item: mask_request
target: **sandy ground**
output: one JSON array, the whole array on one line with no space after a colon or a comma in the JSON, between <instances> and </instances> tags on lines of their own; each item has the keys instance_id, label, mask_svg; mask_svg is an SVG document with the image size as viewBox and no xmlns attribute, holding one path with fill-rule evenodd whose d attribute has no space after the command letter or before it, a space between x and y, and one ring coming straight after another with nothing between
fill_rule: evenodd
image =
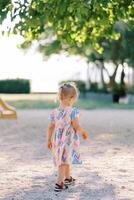
<instances>
[{"instance_id":1,"label":"sandy ground","mask_svg":"<svg viewBox=\"0 0 134 200\"><path fill-rule=\"evenodd\" d=\"M49 110L24 110L22 111L18 111L18 120L0 120L0 199L5 200L75 200L134 200L134 110L93 110L87 111L81 110L81 121L83 125L88 131L90 135L88 141L81 141L81 154L83 161L83 165L72 167L73 176L77 179L75 186L70 186L68 190L62 192L57 195L53 192L54 182L56 178L54 174L53 163L52 165L51 154L46 147L46 132L45 132Z\"/></svg>"}]
</instances>

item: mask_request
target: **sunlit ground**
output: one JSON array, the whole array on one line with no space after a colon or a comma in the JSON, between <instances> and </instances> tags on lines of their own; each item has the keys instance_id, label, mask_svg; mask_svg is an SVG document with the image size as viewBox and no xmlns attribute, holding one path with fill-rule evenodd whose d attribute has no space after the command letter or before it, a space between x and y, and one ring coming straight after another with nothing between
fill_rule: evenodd
<instances>
[{"instance_id":1,"label":"sunlit ground","mask_svg":"<svg viewBox=\"0 0 134 200\"><path fill-rule=\"evenodd\" d=\"M134 161L134 114L134 110L117 110L113 109L85 110L80 110L81 116L81 123L87 130L89 134L89 138L86 142L81 140L81 147L80 149L83 165L73 167L73 176L77 179L75 185L68 188L68 190L62 192L56 196L53 191L55 178L52 161L51 154L46 147L46 129L48 120L47 120L50 110L38 110L40 109L28 110L17 110L18 118L10 120L0 120L0 175L1 173L0 182L0 199L5 200L66 200L133 200L134 194L134 175L133 171Z\"/></svg>"}]
</instances>

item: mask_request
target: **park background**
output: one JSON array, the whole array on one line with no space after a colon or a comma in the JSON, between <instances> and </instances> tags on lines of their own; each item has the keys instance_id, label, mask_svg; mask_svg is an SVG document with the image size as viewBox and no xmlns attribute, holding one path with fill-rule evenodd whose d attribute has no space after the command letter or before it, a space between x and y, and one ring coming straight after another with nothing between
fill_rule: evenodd
<instances>
[{"instance_id":1,"label":"park background","mask_svg":"<svg viewBox=\"0 0 134 200\"><path fill-rule=\"evenodd\" d=\"M93 0L89 1L34 0L30 1L24 0L13 1L7 0L0 1L0 97L0 171L1 175L0 184L0 199L5 200L15 200L19 199L30 200L49 200L57 199L57 196L52 192L55 179L55 172L49 152L46 147L46 133L49 113L51 109L57 107L58 103L56 94L59 84L67 81L71 81L75 82L80 92L79 98L76 104L80 109L82 125L86 128L89 134L89 138L86 142L81 141L81 153L83 160L83 166L77 166L73 168L73 173L77 180L76 185L58 195L58 199L70 200L133 200L134 194L134 178L133 171L134 161L133 157L134 143L134 51L134 4L132 0L124 1L109 1L101 0L97 1Z\"/></svg>"}]
</instances>

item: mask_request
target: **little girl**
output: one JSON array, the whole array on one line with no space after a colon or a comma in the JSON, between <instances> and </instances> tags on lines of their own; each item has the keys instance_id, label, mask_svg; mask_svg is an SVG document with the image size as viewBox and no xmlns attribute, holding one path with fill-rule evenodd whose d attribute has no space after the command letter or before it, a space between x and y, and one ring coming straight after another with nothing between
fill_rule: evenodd
<instances>
[{"instance_id":1,"label":"little girl","mask_svg":"<svg viewBox=\"0 0 134 200\"><path fill-rule=\"evenodd\" d=\"M69 185L75 182L75 179L71 177L70 167L71 163L74 164L79 164L81 163L79 151L78 146L79 148L79 138L78 133L82 134L83 139L87 139L88 135L85 129L82 128L79 124L79 112L77 108L73 106L74 102L77 100L78 96L78 91L76 87L73 83L68 83L61 85L58 92L59 102L60 102L59 107L51 111L51 112L48 119L50 121L48 125L47 134L47 145L49 149L52 149L52 152L54 164L57 167L58 173L57 181L55 185L55 191L58 192L69 187L66 185Z\"/></svg>"}]
</instances>

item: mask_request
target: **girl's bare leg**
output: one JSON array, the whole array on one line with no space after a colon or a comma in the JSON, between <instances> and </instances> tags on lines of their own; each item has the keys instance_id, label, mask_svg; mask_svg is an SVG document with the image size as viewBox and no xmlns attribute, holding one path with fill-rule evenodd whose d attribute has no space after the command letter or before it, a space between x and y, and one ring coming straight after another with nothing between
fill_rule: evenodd
<instances>
[{"instance_id":1,"label":"girl's bare leg","mask_svg":"<svg viewBox=\"0 0 134 200\"><path fill-rule=\"evenodd\" d=\"M71 165L67 164L65 166L65 178L70 179L70 166Z\"/></svg>"},{"instance_id":2,"label":"girl's bare leg","mask_svg":"<svg viewBox=\"0 0 134 200\"><path fill-rule=\"evenodd\" d=\"M61 185L62 182L64 182L65 176L65 165L61 164L63 165L60 165L58 169L58 173L57 184Z\"/></svg>"}]
</instances>

